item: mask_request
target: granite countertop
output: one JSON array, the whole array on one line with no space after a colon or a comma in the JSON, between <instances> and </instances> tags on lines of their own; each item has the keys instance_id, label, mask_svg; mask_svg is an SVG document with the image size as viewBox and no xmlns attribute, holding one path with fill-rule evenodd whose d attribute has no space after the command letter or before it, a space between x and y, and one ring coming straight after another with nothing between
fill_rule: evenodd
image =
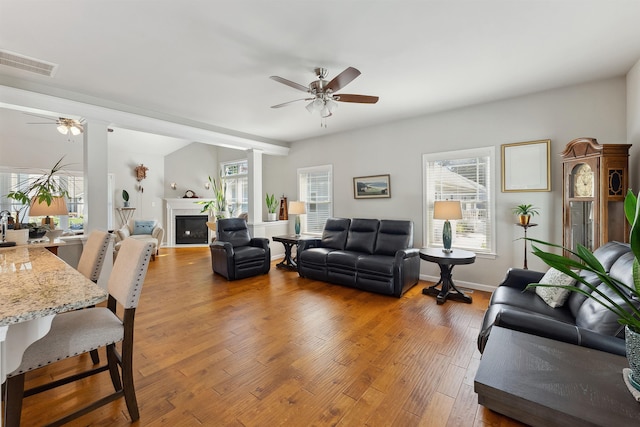
<instances>
[{"instance_id":1,"label":"granite countertop","mask_svg":"<svg viewBox=\"0 0 640 427\"><path fill-rule=\"evenodd\" d=\"M0 326L8 325L93 305L105 300L107 296L107 292L89 280L76 270L44 248L21 246L0 249Z\"/></svg>"}]
</instances>

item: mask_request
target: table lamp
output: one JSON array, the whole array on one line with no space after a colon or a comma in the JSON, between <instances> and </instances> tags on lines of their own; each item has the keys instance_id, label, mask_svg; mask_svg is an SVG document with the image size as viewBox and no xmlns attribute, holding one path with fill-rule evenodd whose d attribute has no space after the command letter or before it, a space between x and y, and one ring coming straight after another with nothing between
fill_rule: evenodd
<instances>
[{"instance_id":1,"label":"table lamp","mask_svg":"<svg viewBox=\"0 0 640 427\"><path fill-rule=\"evenodd\" d=\"M37 197L34 197L31 202L29 213L29 216L46 216L42 223L49 226L50 230L55 230L55 224L50 216L63 215L68 215L68 210L65 199L64 197L53 197L51 204L48 205L46 201L39 202ZM52 239L53 234L51 234L50 239Z\"/></svg>"},{"instance_id":2,"label":"table lamp","mask_svg":"<svg viewBox=\"0 0 640 427\"><path fill-rule=\"evenodd\" d=\"M295 235L298 236L300 235L300 215L306 214L306 203L301 201L290 201L288 209L288 214L296 215L295 222Z\"/></svg>"},{"instance_id":3,"label":"table lamp","mask_svg":"<svg viewBox=\"0 0 640 427\"><path fill-rule=\"evenodd\" d=\"M455 220L462 219L462 214L460 201L451 201L448 200L444 201L434 201L434 219L445 220L443 228L443 252L447 253L451 253L452 234L451 225L449 220Z\"/></svg>"}]
</instances>

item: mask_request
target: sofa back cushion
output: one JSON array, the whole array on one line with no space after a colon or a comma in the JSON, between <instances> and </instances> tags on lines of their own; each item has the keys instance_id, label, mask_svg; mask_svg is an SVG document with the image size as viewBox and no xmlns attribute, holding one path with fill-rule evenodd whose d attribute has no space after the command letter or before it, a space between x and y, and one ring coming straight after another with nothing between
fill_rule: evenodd
<instances>
[{"instance_id":1,"label":"sofa back cushion","mask_svg":"<svg viewBox=\"0 0 640 427\"><path fill-rule=\"evenodd\" d=\"M231 218L227 219L219 219L217 223L217 237L219 241L231 243L233 247L248 246L251 240L251 237L245 220L241 218Z\"/></svg>"},{"instance_id":2,"label":"sofa back cushion","mask_svg":"<svg viewBox=\"0 0 640 427\"><path fill-rule=\"evenodd\" d=\"M624 326L618 323L618 316L594 300L590 298L584 301L576 317L576 326L589 329L603 334L624 337ZM611 267L609 275L613 278L628 286L633 287L632 268L634 257L633 253L629 252L621 256ZM605 284L600 284L597 289L602 292L612 300L625 309L630 311L630 308L624 304L622 298L614 291ZM629 292L620 287L620 290L629 296ZM640 305L640 301L635 301L636 308ZM605 300L601 296L600 300Z\"/></svg>"},{"instance_id":3,"label":"sofa back cushion","mask_svg":"<svg viewBox=\"0 0 640 427\"><path fill-rule=\"evenodd\" d=\"M321 247L339 250L344 250L349 228L351 220L346 218L330 218L326 221L320 245Z\"/></svg>"},{"instance_id":4,"label":"sofa back cushion","mask_svg":"<svg viewBox=\"0 0 640 427\"><path fill-rule=\"evenodd\" d=\"M596 249L593 254L603 266L606 272L609 272L616 261L623 255L630 252L630 248L628 244L612 241L605 244ZM567 304L572 314L577 317L581 307L588 297L576 292L572 292L567 300ZM599 285L600 280L594 273L584 271L580 274L586 281L595 286ZM591 290L584 284L577 282L576 286L591 294Z\"/></svg>"},{"instance_id":5,"label":"sofa back cushion","mask_svg":"<svg viewBox=\"0 0 640 427\"><path fill-rule=\"evenodd\" d=\"M412 221L398 220L381 220L375 247L374 253L378 255L385 255L394 256L397 251L402 249L411 248L413 245L413 225Z\"/></svg>"},{"instance_id":6,"label":"sofa back cushion","mask_svg":"<svg viewBox=\"0 0 640 427\"><path fill-rule=\"evenodd\" d=\"M353 219L349 228L345 249L351 251L360 252L368 254L373 254L380 221L376 219Z\"/></svg>"}]
</instances>

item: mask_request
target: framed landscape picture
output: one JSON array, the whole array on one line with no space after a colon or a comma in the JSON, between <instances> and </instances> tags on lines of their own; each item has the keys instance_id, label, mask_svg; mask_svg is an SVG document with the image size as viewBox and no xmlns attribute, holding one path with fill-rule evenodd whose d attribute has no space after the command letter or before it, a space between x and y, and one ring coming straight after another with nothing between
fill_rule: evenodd
<instances>
[{"instance_id":1,"label":"framed landscape picture","mask_svg":"<svg viewBox=\"0 0 640 427\"><path fill-rule=\"evenodd\" d=\"M354 195L355 199L386 198L390 198L390 175L382 175L358 177L353 177Z\"/></svg>"}]
</instances>

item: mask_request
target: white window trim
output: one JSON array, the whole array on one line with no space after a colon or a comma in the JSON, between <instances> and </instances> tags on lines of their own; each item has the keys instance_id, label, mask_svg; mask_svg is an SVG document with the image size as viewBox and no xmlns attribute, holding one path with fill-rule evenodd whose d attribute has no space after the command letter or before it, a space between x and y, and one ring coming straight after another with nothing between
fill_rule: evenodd
<instances>
[{"instance_id":1,"label":"white window trim","mask_svg":"<svg viewBox=\"0 0 640 427\"><path fill-rule=\"evenodd\" d=\"M334 182L333 173L333 167L331 163L326 165L322 165L309 167L299 168L297 169L296 180L297 190L296 194L298 199L300 198L300 177L301 173L324 172L328 170L330 178L329 188L328 186L330 203L329 212L329 217L333 217L333 213L334 199L333 197L334 193L333 186ZM321 236L322 232L308 232L305 230L301 230L302 233L306 235L317 236Z\"/></svg>"},{"instance_id":2,"label":"white window trim","mask_svg":"<svg viewBox=\"0 0 640 427\"><path fill-rule=\"evenodd\" d=\"M490 182L487 188L490 193L489 202L491 209L491 237L492 247L486 252L475 253L478 258L497 258L497 235L496 200L497 196L495 188L496 177L496 153L495 146L489 146L470 149L465 149L445 152L431 153L427 153L423 154L422 171L422 176L423 222L423 241L426 247L428 240L428 219L427 184L426 170L428 161L460 159L483 156L489 155L490 167L489 176Z\"/></svg>"}]
</instances>

